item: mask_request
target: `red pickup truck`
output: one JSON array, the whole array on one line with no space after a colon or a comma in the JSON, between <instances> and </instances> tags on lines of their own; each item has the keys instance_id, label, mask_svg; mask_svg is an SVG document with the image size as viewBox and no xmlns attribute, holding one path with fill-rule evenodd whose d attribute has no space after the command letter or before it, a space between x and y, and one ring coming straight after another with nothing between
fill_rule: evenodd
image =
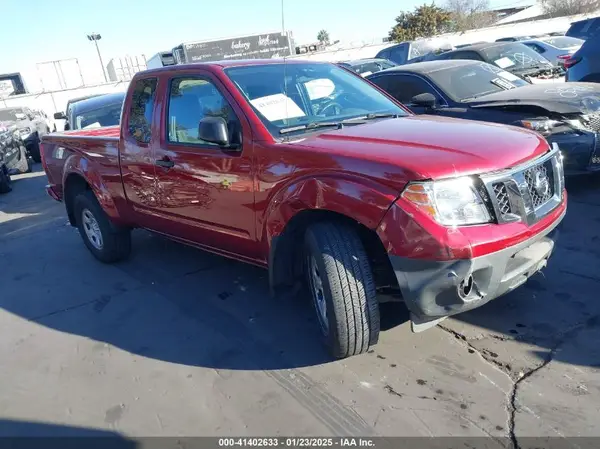
<instances>
[{"instance_id":1,"label":"red pickup truck","mask_svg":"<svg viewBox=\"0 0 600 449\"><path fill-rule=\"evenodd\" d=\"M78 227L84 242L97 259L109 263L128 257L131 249L130 230L140 227L199 248L267 268L273 293L304 278L313 299L323 338L333 356L340 358L362 353L377 342L380 328L379 303L383 300L403 300L409 309L414 332L426 329L448 316L474 308L516 288L545 265L553 250L559 224L567 211L561 153L533 131L501 125L426 116L416 116L371 83L335 65L303 61L254 60L174 66L137 73L130 84L122 111L121 126L44 135L42 150L50 197L64 202L71 225Z\"/></svg>"}]
</instances>

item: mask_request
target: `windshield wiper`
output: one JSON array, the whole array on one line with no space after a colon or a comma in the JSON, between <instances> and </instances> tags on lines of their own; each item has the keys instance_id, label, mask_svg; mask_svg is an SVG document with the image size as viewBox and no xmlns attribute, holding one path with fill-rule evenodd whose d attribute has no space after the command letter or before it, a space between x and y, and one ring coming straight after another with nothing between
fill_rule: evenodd
<instances>
[{"instance_id":1,"label":"windshield wiper","mask_svg":"<svg viewBox=\"0 0 600 449\"><path fill-rule=\"evenodd\" d=\"M339 129L343 128L344 125L356 125L365 123L366 120L370 120L384 118L397 118L402 116L394 113L370 113L363 116L355 117L346 119L336 122L313 122L288 128L284 128L279 131L280 134L285 134L297 131L303 131L326 127L335 127Z\"/></svg>"},{"instance_id":2,"label":"windshield wiper","mask_svg":"<svg viewBox=\"0 0 600 449\"><path fill-rule=\"evenodd\" d=\"M383 118L398 118L402 116L400 114L392 113L370 113L365 116L359 118L363 118L369 120Z\"/></svg>"},{"instance_id":3,"label":"windshield wiper","mask_svg":"<svg viewBox=\"0 0 600 449\"><path fill-rule=\"evenodd\" d=\"M297 131L308 130L320 128L325 127L335 127L339 129L342 128L343 124L342 122L312 122L310 123L296 126L287 128L284 128L279 131L280 134L285 134Z\"/></svg>"}]
</instances>

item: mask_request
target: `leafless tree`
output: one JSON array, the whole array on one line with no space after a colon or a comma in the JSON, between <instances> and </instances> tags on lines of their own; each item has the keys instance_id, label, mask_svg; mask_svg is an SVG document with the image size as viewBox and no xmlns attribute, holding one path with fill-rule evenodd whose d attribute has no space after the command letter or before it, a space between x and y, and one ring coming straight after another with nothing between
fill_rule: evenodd
<instances>
[{"instance_id":1,"label":"leafless tree","mask_svg":"<svg viewBox=\"0 0 600 449\"><path fill-rule=\"evenodd\" d=\"M496 18L495 14L489 10L489 0L446 0L445 9L452 14L454 29L457 31L464 31L488 26L493 24Z\"/></svg>"},{"instance_id":2,"label":"leafless tree","mask_svg":"<svg viewBox=\"0 0 600 449\"><path fill-rule=\"evenodd\" d=\"M590 13L597 12L600 8L600 0L542 0L542 4L544 9L547 14L553 17L559 17Z\"/></svg>"}]
</instances>

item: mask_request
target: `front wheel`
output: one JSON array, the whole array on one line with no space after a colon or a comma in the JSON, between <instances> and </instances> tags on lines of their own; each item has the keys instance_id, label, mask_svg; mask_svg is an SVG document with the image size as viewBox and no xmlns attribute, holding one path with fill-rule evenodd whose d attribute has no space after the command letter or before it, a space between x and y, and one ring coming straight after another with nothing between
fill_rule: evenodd
<instances>
[{"instance_id":1,"label":"front wheel","mask_svg":"<svg viewBox=\"0 0 600 449\"><path fill-rule=\"evenodd\" d=\"M110 222L108 217L101 207L92 191L88 190L79 194L75 199L74 208L79 232L90 252L99 260L105 263L112 263L127 258L131 250L131 236L129 230L121 229L116 229Z\"/></svg>"},{"instance_id":2,"label":"front wheel","mask_svg":"<svg viewBox=\"0 0 600 449\"><path fill-rule=\"evenodd\" d=\"M40 144L39 140L36 140L36 141L32 143L27 146L27 149L32 158L36 163L40 163L41 161L41 157Z\"/></svg>"},{"instance_id":3,"label":"front wheel","mask_svg":"<svg viewBox=\"0 0 600 449\"><path fill-rule=\"evenodd\" d=\"M363 245L356 231L347 225L322 222L309 227L305 236L305 269L308 284L324 341L331 355L337 358L343 358L363 353L378 341L380 326L379 306L377 301L375 285L369 261Z\"/></svg>"}]
</instances>

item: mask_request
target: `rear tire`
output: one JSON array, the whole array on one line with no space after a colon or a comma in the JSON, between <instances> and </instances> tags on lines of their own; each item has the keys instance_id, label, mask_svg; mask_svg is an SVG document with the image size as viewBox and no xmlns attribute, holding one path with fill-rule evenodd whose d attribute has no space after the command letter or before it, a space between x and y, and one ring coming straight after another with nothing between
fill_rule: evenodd
<instances>
[{"instance_id":1,"label":"rear tire","mask_svg":"<svg viewBox=\"0 0 600 449\"><path fill-rule=\"evenodd\" d=\"M80 234L89 250L99 261L106 263L113 263L124 259L128 257L131 251L131 234L129 229L118 229L111 224L108 217L101 207L92 191L87 190L77 195L74 204L74 210L78 229Z\"/></svg>"},{"instance_id":2,"label":"rear tire","mask_svg":"<svg viewBox=\"0 0 600 449\"><path fill-rule=\"evenodd\" d=\"M305 252L307 281L314 304L324 341L331 355L337 359L364 353L378 341L380 326L379 308L372 271L365 249L356 231L349 226L327 222L310 225L305 235Z\"/></svg>"},{"instance_id":3,"label":"rear tire","mask_svg":"<svg viewBox=\"0 0 600 449\"><path fill-rule=\"evenodd\" d=\"M10 184L11 183L11 179L9 175L8 176L8 171L5 165L1 166L0 167L0 194L8 193L12 191L12 188Z\"/></svg>"}]
</instances>

